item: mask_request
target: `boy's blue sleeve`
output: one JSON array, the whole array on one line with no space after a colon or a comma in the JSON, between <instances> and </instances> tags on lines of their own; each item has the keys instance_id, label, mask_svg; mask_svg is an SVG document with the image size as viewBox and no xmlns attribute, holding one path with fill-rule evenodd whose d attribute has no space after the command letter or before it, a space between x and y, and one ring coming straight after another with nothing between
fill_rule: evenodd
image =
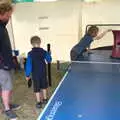
<instances>
[{"instance_id":1,"label":"boy's blue sleeve","mask_svg":"<svg viewBox=\"0 0 120 120\"><path fill-rule=\"evenodd\" d=\"M45 59L49 64L52 60L52 58L49 52L46 52L45 55Z\"/></svg>"},{"instance_id":2,"label":"boy's blue sleeve","mask_svg":"<svg viewBox=\"0 0 120 120\"><path fill-rule=\"evenodd\" d=\"M30 56L29 53L26 61L26 66L25 73L26 77L29 77L32 71L32 61Z\"/></svg>"}]
</instances>

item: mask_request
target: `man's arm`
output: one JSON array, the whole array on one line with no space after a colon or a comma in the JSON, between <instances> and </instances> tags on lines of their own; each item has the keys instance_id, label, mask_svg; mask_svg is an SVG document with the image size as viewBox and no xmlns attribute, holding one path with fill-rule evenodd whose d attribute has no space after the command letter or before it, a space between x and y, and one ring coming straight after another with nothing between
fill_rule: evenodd
<instances>
[{"instance_id":1,"label":"man's arm","mask_svg":"<svg viewBox=\"0 0 120 120\"><path fill-rule=\"evenodd\" d=\"M106 30L102 33L98 35L98 36L94 38L94 40L98 40L105 36L107 33L112 31L113 30L110 29Z\"/></svg>"},{"instance_id":2,"label":"man's arm","mask_svg":"<svg viewBox=\"0 0 120 120\"><path fill-rule=\"evenodd\" d=\"M2 45L3 45L2 41L3 35L1 27L0 29L0 64L1 64L3 60L2 51Z\"/></svg>"}]
</instances>

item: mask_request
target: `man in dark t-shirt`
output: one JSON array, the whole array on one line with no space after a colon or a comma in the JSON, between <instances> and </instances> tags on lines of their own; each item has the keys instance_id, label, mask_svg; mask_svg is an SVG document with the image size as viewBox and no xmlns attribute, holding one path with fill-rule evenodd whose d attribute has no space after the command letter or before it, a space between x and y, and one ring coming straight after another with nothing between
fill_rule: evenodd
<instances>
[{"instance_id":1,"label":"man in dark t-shirt","mask_svg":"<svg viewBox=\"0 0 120 120\"><path fill-rule=\"evenodd\" d=\"M11 3L2 1L0 3L0 84L2 100L4 107L4 112L9 119L16 119L17 117L17 116L12 110L13 106L10 102L12 90L12 76L11 72L14 67L14 65L12 59L12 52L9 36L7 31L6 26L11 16L13 9Z\"/></svg>"}]
</instances>

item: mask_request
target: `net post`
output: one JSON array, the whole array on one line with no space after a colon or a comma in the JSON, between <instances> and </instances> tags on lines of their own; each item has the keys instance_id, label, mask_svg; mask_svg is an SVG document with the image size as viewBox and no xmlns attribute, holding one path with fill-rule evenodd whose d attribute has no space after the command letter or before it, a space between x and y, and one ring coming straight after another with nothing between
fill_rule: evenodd
<instances>
[{"instance_id":1,"label":"net post","mask_svg":"<svg viewBox=\"0 0 120 120\"><path fill-rule=\"evenodd\" d=\"M57 69L59 72L60 68L60 62L61 61L57 60Z\"/></svg>"},{"instance_id":2,"label":"net post","mask_svg":"<svg viewBox=\"0 0 120 120\"><path fill-rule=\"evenodd\" d=\"M46 65L48 65L48 81L50 88L52 85L51 72L51 62L50 62ZM47 44L47 50L50 54L51 51L51 47L50 44Z\"/></svg>"}]
</instances>

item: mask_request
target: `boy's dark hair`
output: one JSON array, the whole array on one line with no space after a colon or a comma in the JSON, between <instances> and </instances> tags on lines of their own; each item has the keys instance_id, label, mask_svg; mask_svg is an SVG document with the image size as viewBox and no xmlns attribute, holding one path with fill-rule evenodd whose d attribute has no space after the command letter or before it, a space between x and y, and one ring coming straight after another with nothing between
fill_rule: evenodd
<instances>
[{"instance_id":1,"label":"boy's dark hair","mask_svg":"<svg viewBox=\"0 0 120 120\"><path fill-rule=\"evenodd\" d=\"M91 35L94 31L98 31L99 29L97 26L93 25L89 27L87 31L87 34Z\"/></svg>"},{"instance_id":2,"label":"boy's dark hair","mask_svg":"<svg viewBox=\"0 0 120 120\"><path fill-rule=\"evenodd\" d=\"M12 11L13 10L13 6L12 6L11 2L0 2L0 14L3 15L7 12Z\"/></svg>"},{"instance_id":3,"label":"boy's dark hair","mask_svg":"<svg viewBox=\"0 0 120 120\"><path fill-rule=\"evenodd\" d=\"M31 42L30 40L31 44L40 44L41 42L41 41L40 37L36 36L32 36L34 37L31 37Z\"/></svg>"}]
</instances>

